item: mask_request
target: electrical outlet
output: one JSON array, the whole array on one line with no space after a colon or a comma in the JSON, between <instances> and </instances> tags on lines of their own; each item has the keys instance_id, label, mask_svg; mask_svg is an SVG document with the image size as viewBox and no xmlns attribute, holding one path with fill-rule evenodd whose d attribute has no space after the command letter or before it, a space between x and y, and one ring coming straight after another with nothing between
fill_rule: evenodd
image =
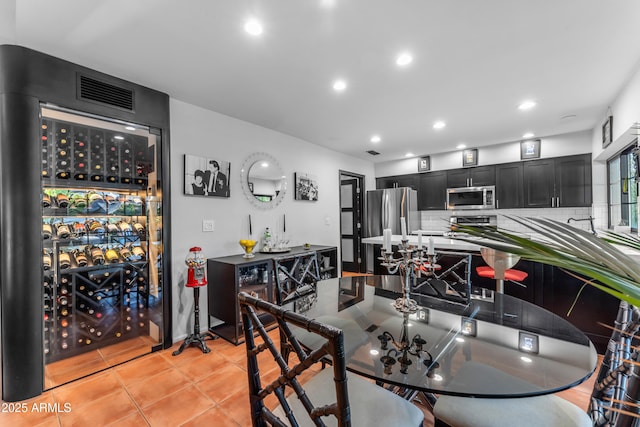
<instances>
[{"instance_id":1,"label":"electrical outlet","mask_svg":"<svg viewBox=\"0 0 640 427\"><path fill-rule=\"evenodd\" d=\"M202 231L205 232L213 232L214 230L214 220L203 220L202 227Z\"/></svg>"}]
</instances>

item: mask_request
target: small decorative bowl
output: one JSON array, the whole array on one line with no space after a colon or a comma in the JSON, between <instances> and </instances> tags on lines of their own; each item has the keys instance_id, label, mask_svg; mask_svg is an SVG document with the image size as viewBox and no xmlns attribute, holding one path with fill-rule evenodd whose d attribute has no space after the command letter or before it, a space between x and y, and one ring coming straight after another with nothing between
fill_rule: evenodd
<instances>
[{"instance_id":1,"label":"small decorative bowl","mask_svg":"<svg viewBox=\"0 0 640 427\"><path fill-rule=\"evenodd\" d=\"M304 249L307 250L311 248L311 244L309 243L304 243L303 246Z\"/></svg>"},{"instance_id":2,"label":"small decorative bowl","mask_svg":"<svg viewBox=\"0 0 640 427\"><path fill-rule=\"evenodd\" d=\"M239 243L244 250L246 252L245 253L242 258L252 258L256 255L254 253L253 255L253 250L257 243L257 240L243 239L239 241Z\"/></svg>"}]
</instances>

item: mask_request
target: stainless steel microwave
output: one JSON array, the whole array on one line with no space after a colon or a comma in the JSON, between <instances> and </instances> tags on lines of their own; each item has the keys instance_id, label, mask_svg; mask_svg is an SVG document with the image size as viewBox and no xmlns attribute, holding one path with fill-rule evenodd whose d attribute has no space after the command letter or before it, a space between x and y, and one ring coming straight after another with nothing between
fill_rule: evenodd
<instances>
[{"instance_id":1,"label":"stainless steel microwave","mask_svg":"<svg viewBox=\"0 0 640 427\"><path fill-rule=\"evenodd\" d=\"M495 209L495 186L479 186L477 187L472 187L450 188L447 189L447 209L453 210L464 209Z\"/></svg>"}]
</instances>

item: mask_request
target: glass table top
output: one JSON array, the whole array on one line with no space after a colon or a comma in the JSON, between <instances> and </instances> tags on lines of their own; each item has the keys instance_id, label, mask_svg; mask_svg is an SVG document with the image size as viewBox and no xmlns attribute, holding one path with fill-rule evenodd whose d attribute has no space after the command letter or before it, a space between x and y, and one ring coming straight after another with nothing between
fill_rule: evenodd
<instances>
[{"instance_id":1,"label":"glass table top","mask_svg":"<svg viewBox=\"0 0 640 427\"><path fill-rule=\"evenodd\" d=\"M597 353L588 338L568 321L538 306L503 294L477 295L468 304L412 293L411 297L419 306L414 313L402 313L395 309L393 303L401 294L402 284L399 276L362 276L318 281L317 297L305 315L340 328L344 331L347 369L360 375L386 383L420 391L463 396L488 397L521 397L553 393L579 384L592 374L597 364ZM300 332L299 341L312 348L318 344L313 338Z\"/></svg>"}]
</instances>

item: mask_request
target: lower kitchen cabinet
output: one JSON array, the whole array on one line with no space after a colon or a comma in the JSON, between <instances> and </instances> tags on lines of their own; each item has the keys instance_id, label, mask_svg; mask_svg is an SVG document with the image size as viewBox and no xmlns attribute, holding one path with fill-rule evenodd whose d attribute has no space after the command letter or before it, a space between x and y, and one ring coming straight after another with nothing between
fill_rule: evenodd
<instances>
[{"instance_id":1,"label":"lower kitchen cabinet","mask_svg":"<svg viewBox=\"0 0 640 427\"><path fill-rule=\"evenodd\" d=\"M513 268L527 272L529 276L522 282L526 288L505 280L505 293L538 305L556 314L565 318L585 333L593 343L600 354L605 352L611 331L601 324L612 326L617 314L619 303L618 299L595 288L574 277L557 267L521 259ZM476 267L480 265L486 265L479 254L472 258L472 286L495 289L495 280L479 277L476 272ZM575 301L575 307L571 308Z\"/></svg>"},{"instance_id":2,"label":"lower kitchen cabinet","mask_svg":"<svg viewBox=\"0 0 640 427\"><path fill-rule=\"evenodd\" d=\"M242 254L216 258L207 259L207 281L208 321L209 331L236 345L244 343L244 335L240 311L237 301L238 292L256 293L259 298L275 303L275 283L273 263L273 259L279 256L313 252L317 252L321 279L337 277L339 272L337 261L337 248L328 246L312 246L309 250L302 247L292 247L289 251L280 253L256 253L253 258L244 258ZM270 315L262 313L260 316L265 324L273 323L274 319Z\"/></svg>"}]
</instances>

